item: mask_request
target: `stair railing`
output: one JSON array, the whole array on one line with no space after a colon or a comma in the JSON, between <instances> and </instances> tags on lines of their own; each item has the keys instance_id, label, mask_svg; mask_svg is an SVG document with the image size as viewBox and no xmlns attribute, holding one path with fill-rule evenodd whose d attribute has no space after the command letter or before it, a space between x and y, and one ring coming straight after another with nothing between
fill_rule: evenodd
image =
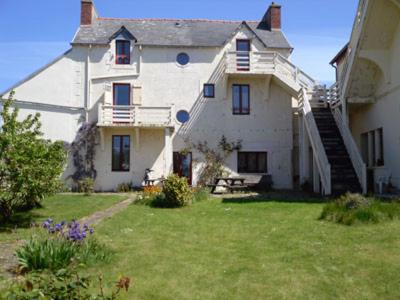
<instances>
[{"instance_id":1,"label":"stair railing","mask_svg":"<svg viewBox=\"0 0 400 300\"><path fill-rule=\"evenodd\" d=\"M308 97L307 91L303 88L300 93L299 98L299 108L304 118L304 122L313 151L313 153L321 179L324 194L329 196L332 192L331 173L331 166L327 157L326 152L324 147L319 133L318 128L313 115Z\"/></svg>"},{"instance_id":2,"label":"stair railing","mask_svg":"<svg viewBox=\"0 0 400 300\"><path fill-rule=\"evenodd\" d=\"M334 108L336 109L332 109L332 112L342 137L347 150L351 159L354 168L362 188L364 194L368 193L367 192L367 169L362 157L356 144L349 128L343 119L342 114L339 108Z\"/></svg>"}]
</instances>

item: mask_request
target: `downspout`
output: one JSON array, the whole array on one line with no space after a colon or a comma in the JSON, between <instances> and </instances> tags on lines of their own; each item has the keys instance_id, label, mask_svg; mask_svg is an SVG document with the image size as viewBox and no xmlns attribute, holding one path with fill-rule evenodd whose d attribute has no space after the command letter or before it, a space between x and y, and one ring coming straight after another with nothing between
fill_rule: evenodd
<instances>
[{"instance_id":1,"label":"downspout","mask_svg":"<svg viewBox=\"0 0 400 300\"><path fill-rule=\"evenodd\" d=\"M89 112L90 102L90 87L91 89L90 80L91 73L90 70L90 55L92 47L92 46L93 45L89 44L87 53L86 66L86 87L85 114L85 119L87 123L89 120L89 115L88 117Z\"/></svg>"}]
</instances>

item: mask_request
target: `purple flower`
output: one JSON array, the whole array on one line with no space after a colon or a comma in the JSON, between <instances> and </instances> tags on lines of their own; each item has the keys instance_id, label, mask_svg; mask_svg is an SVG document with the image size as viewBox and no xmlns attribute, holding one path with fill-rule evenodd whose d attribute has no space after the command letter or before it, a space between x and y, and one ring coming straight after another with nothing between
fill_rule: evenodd
<instances>
[{"instance_id":1,"label":"purple flower","mask_svg":"<svg viewBox=\"0 0 400 300\"><path fill-rule=\"evenodd\" d=\"M93 234L94 233L94 229L92 228L90 228L89 232L90 230L90 234Z\"/></svg>"}]
</instances>

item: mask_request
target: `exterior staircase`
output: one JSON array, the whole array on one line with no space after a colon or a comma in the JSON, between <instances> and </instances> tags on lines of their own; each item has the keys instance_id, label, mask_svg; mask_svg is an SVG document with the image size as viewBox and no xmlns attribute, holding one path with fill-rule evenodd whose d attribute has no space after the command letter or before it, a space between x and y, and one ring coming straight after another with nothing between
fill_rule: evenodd
<instances>
[{"instance_id":1,"label":"exterior staircase","mask_svg":"<svg viewBox=\"0 0 400 300\"><path fill-rule=\"evenodd\" d=\"M312 113L314 117L329 163L331 166L331 176L332 194L339 195L347 192L362 193L362 188L355 170L350 156L346 148L343 138L337 125L331 110L329 107L318 107L316 108L312 108Z\"/></svg>"}]
</instances>

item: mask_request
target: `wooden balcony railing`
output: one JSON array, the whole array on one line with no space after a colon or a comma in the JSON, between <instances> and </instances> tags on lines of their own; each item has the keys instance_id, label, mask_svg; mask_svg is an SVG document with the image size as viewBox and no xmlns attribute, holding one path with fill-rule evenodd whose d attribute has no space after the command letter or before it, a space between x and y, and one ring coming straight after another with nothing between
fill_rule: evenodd
<instances>
[{"instance_id":1,"label":"wooden balcony railing","mask_svg":"<svg viewBox=\"0 0 400 300\"><path fill-rule=\"evenodd\" d=\"M301 70L286 58L277 52L259 51L245 52L231 51L226 53L226 73L231 74L268 74L287 77L286 78L293 81L302 87L308 89L313 88L317 83L314 79Z\"/></svg>"},{"instance_id":2,"label":"wooden balcony railing","mask_svg":"<svg viewBox=\"0 0 400 300\"><path fill-rule=\"evenodd\" d=\"M136 127L173 127L173 107L153 107L131 106L102 105L101 105L99 107L98 126L107 127L127 126Z\"/></svg>"}]
</instances>

